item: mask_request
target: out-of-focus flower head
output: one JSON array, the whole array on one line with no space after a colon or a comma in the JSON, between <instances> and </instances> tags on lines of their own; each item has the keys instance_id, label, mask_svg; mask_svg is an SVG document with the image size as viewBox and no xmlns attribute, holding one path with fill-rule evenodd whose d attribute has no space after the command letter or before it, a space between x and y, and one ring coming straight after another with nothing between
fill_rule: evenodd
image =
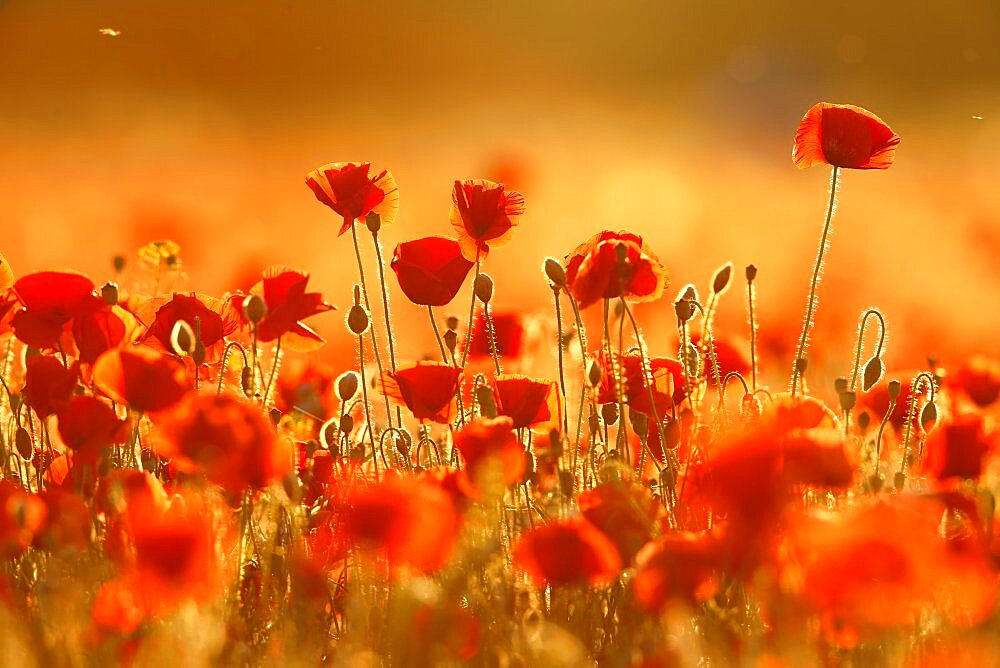
<instances>
[{"instance_id":1,"label":"out-of-focus flower head","mask_svg":"<svg viewBox=\"0 0 1000 668\"><path fill-rule=\"evenodd\" d=\"M174 357L150 348L133 346L128 348L113 349L102 355L94 364L94 385L113 400L141 412L153 412L163 410L179 402L192 386L182 363Z\"/></svg>"},{"instance_id":2,"label":"out-of-focus flower head","mask_svg":"<svg viewBox=\"0 0 1000 668\"><path fill-rule=\"evenodd\" d=\"M974 355L964 362L950 379L950 385L961 389L968 398L979 407L984 408L994 404L1000 397L1000 360L982 355Z\"/></svg>"},{"instance_id":3,"label":"out-of-focus flower head","mask_svg":"<svg viewBox=\"0 0 1000 668\"><path fill-rule=\"evenodd\" d=\"M408 408L416 419L446 424L450 421L461 370L443 362L421 361L397 367L397 372L384 371L378 384L379 391L393 402Z\"/></svg>"},{"instance_id":4,"label":"out-of-focus flower head","mask_svg":"<svg viewBox=\"0 0 1000 668\"><path fill-rule=\"evenodd\" d=\"M662 508L659 502L646 487L634 482L616 479L601 483L592 489L581 492L578 496L578 506L583 517L613 541L624 564L631 563L636 554L653 536Z\"/></svg>"},{"instance_id":5,"label":"out-of-focus flower head","mask_svg":"<svg viewBox=\"0 0 1000 668\"><path fill-rule=\"evenodd\" d=\"M893 163L895 151L900 139L877 115L857 106L826 103L819 103L810 108L800 123L795 136L792 157L796 166L802 170L822 163L842 168L863 169L888 169Z\"/></svg>"},{"instance_id":6,"label":"out-of-focus flower head","mask_svg":"<svg viewBox=\"0 0 1000 668\"><path fill-rule=\"evenodd\" d=\"M659 298L667 285L667 275L663 266L640 236L624 231L618 232L604 231L595 235L579 246L565 258L566 274L569 289L582 309L602 299L624 298L633 302L653 301Z\"/></svg>"},{"instance_id":7,"label":"out-of-focus flower head","mask_svg":"<svg viewBox=\"0 0 1000 668\"><path fill-rule=\"evenodd\" d=\"M646 358L649 374L643 370L642 355L637 351L622 355L614 351L613 359L618 360L623 392L623 401L632 409L651 417L655 414L662 418L670 414L672 406L680 405L686 395L686 390L683 365L679 361L666 357ZM596 359L602 371L600 384L598 388L597 402L603 404L617 402L615 374L605 350L601 349L596 354Z\"/></svg>"},{"instance_id":8,"label":"out-of-focus flower head","mask_svg":"<svg viewBox=\"0 0 1000 668\"><path fill-rule=\"evenodd\" d=\"M523 446L513 431L514 420L509 417L503 416L494 419L479 418L467 424L453 434L454 445L461 453L466 464L466 470L473 481L477 480L485 468L491 464L499 467L503 484L508 485L520 482L523 478L526 471L526 454Z\"/></svg>"},{"instance_id":9,"label":"out-of-focus flower head","mask_svg":"<svg viewBox=\"0 0 1000 668\"><path fill-rule=\"evenodd\" d=\"M718 586L716 575L720 557L717 541L713 535L705 533L681 532L664 536L645 545L636 556L637 569L632 585L639 606L650 612L659 612L673 600L679 600L692 605L705 601L716 593Z\"/></svg>"},{"instance_id":10,"label":"out-of-focus flower head","mask_svg":"<svg viewBox=\"0 0 1000 668\"><path fill-rule=\"evenodd\" d=\"M503 374L496 377L493 382L494 395L499 414L511 418L515 429L528 427L538 430L543 430L560 427L563 409L557 384L547 379L538 379L519 374Z\"/></svg>"},{"instance_id":11,"label":"out-of-focus flower head","mask_svg":"<svg viewBox=\"0 0 1000 668\"><path fill-rule=\"evenodd\" d=\"M938 480L945 480L951 478L977 479L983 474L984 460L995 448L996 434L987 432L984 416L980 414L971 414L958 417L934 429L927 438L924 456L919 467L920 471L929 476Z\"/></svg>"},{"instance_id":12,"label":"out-of-focus flower head","mask_svg":"<svg viewBox=\"0 0 1000 668\"><path fill-rule=\"evenodd\" d=\"M524 534L514 548L514 560L536 586L595 584L606 583L616 576L621 566L621 560L617 549L610 539L588 522L579 517L570 520L548 523L538 526Z\"/></svg>"},{"instance_id":13,"label":"out-of-focus flower head","mask_svg":"<svg viewBox=\"0 0 1000 668\"><path fill-rule=\"evenodd\" d=\"M310 172L306 177L306 183L319 201L343 217L343 223L338 235L342 235L351 228L356 220L363 219L372 211L380 216L382 224L391 224L397 215L399 192L392 174L386 170L373 174L370 162L340 162L324 165Z\"/></svg>"},{"instance_id":14,"label":"out-of-focus flower head","mask_svg":"<svg viewBox=\"0 0 1000 668\"><path fill-rule=\"evenodd\" d=\"M467 259L474 261L487 255L491 247L500 246L509 241L517 224L517 216L522 215L525 209L524 197L520 192L506 190L504 185L483 179L455 181L452 194L453 205L451 210L450 221L455 230L463 253Z\"/></svg>"}]
</instances>

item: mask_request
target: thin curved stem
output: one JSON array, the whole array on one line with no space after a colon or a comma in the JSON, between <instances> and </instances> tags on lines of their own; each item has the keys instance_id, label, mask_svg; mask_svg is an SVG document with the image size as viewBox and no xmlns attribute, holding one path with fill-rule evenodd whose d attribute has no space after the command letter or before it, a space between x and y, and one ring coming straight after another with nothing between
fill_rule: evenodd
<instances>
[{"instance_id":1,"label":"thin curved stem","mask_svg":"<svg viewBox=\"0 0 1000 668\"><path fill-rule=\"evenodd\" d=\"M756 340L757 328L754 309L756 297L756 291L752 280L747 280L747 305L750 335L750 350L751 372L752 376L751 385L752 390L756 392L757 386L757 371Z\"/></svg>"},{"instance_id":2,"label":"thin curved stem","mask_svg":"<svg viewBox=\"0 0 1000 668\"><path fill-rule=\"evenodd\" d=\"M378 273L383 306L384 317L387 333L390 364L393 373L395 374L397 370L394 336L391 321L391 315L388 296L388 292L385 281L384 265L381 248L377 231L372 231L373 243L376 252ZM396 410L397 425L402 425L401 409L397 405Z\"/></svg>"},{"instance_id":3,"label":"thin curved stem","mask_svg":"<svg viewBox=\"0 0 1000 668\"><path fill-rule=\"evenodd\" d=\"M470 306L467 331L465 345L463 349L461 365L462 369L465 369L467 360L472 341L473 324L473 320L475 313L475 306L477 298L475 288L479 276L481 272L481 263L479 253L477 252L475 267L475 272L472 284L472 294Z\"/></svg>"},{"instance_id":4,"label":"thin curved stem","mask_svg":"<svg viewBox=\"0 0 1000 668\"><path fill-rule=\"evenodd\" d=\"M437 343L442 356L442 360L446 363L449 363L448 355L441 337L439 329L435 319L432 306L428 305L427 308L428 314Z\"/></svg>"},{"instance_id":5,"label":"thin curved stem","mask_svg":"<svg viewBox=\"0 0 1000 668\"><path fill-rule=\"evenodd\" d=\"M884 318L881 313L876 309L872 308L865 311L862 315L860 321L856 347L854 363L850 377L850 391L854 391L857 383L857 378L860 368L860 361L865 331L868 319L873 316L879 320L880 334L874 357L881 357L884 347L886 335L886 326Z\"/></svg>"},{"instance_id":6,"label":"thin curved stem","mask_svg":"<svg viewBox=\"0 0 1000 668\"><path fill-rule=\"evenodd\" d=\"M369 300L359 243L358 241L355 222L352 221L350 228L352 236L358 268L362 298L368 314L372 313ZM380 377L383 372L383 367L377 339L376 328L373 323L369 328L375 360ZM391 412L391 408L386 397L387 422L388 427L392 428Z\"/></svg>"},{"instance_id":7,"label":"thin curved stem","mask_svg":"<svg viewBox=\"0 0 1000 668\"><path fill-rule=\"evenodd\" d=\"M816 295L821 273L823 260L828 244L828 240L835 204L838 185L839 167L833 166L831 174L830 194L818 252L810 284L810 289L805 318L793 362L793 366L790 384L790 390L792 397L796 394L800 378L800 368L798 360L804 358L809 333L813 323L813 316L816 304Z\"/></svg>"}]
</instances>

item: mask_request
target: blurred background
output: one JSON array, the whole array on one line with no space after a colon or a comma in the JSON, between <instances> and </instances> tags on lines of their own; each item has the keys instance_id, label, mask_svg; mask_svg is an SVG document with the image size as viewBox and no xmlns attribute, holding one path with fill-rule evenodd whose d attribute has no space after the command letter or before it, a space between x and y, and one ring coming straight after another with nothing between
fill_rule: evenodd
<instances>
[{"instance_id":1,"label":"blurred background","mask_svg":"<svg viewBox=\"0 0 1000 668\"><path fill-rule=\"evenodd\" d=\"M401 215L383 235L389 257L396 242L430 234L449 234L450 185L455 178L489 177L525 192L528 210L512 243L491 253L485 268L497 281L497 309L546 314L552 298L539 269L545 255L561 256L600 229L629 229L645 235L673 276L668 299L690 281L705 295L713 270L725 261L757 265L762 341L782 359L775 375L785 375L804 305L826 199L827 170L798 171L789 159L793 134L802 115L815 101L854 103L876 112L902 137L895 166L887 171L846 173L816 319L817 359L846 374L860 311L877 304L890 320L889 369L919 365L931 353L948 362L970 351L1000 352L1000 223L1000 4L993 0L808 3L693 0L661 2L414 2L101 0L0 0L0 249L19 274L54 267L76 268L104 281L111 276L111 257L163 237L178 241L191 289L217 294L252 284L266 265L285 264L311 271L316 288L341 307L348 305L356 271L349 237L337 238L338 218L316 202L302 181L306 171L327 161L366 160L393 171L401 191ZM405 304L397 289L394 300L403 359L433 352L424 311ZM656 353L669 353L668 300L640 309ZM743 291L737 288L722 302L719 331L736 339L746 336ZM351 343L337 315L325 315L315 325L331 340L324 356L347 354ZM452 306L456 314L467 310L465 293Z\"/></svg>"}]
</instances>

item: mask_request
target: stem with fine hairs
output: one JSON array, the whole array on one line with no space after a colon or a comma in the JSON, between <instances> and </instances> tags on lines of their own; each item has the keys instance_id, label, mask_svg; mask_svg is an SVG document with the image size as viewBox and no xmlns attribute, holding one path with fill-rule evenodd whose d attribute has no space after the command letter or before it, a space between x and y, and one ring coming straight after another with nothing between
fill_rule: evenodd
<instances>
[{"instance_id":1,"label":"stem with fine hairs","mask_svg":"<svg viewBox=\"0 0 1000 668\"><path fill-rule=\"evenodd\" d=\"M881 357L884 347L886 335L886 326L884 318L879 310L871 307L863 313L860 321L854 363L850 378L850 390L854 391L857 384L857 378L860 367L860 362L865 330L869 317L876 317L879 322L879 341L873 357Z\"/></svg>"},{"instance_id":2,"label":"stem with fine hairs","mask_svg":"<svg viewBox=\"0 0 1000 668\"><path fill-rule=\"evenodd\" d=\"M383 257L377 231L373 229L372 232L373 244L376 252L378 273L382 298L385 324L387 329L388 345L388 349L390 357L390 365L393 373L395 374L397 370L394 336L391 321L391 315L388 297L388 292L385 281ZM397 405L396 412L397 424L402 426L401 409Z\"/></svg>"},{"instance_id":3,"label":"stem with fine hairs","mask_svg":"<svg viewBox=\"0 0 1000 668\"><path fill-rule=\"evenodd\" d=\"M798 360L804 358L810 330L813 324L813 319L816 303L816 295L821 273L823 260L828 244L828 238L831 227L831 223L834 212L838 185L839 167L833 166L831 171L830 188L830 194L818 252L810 284L810 288L805 317L793 362L790 384L790 393L794 398L798 388L800 377L800 368Z\"/></svg>"},{"instance_id":4,"label":"stem with fine hairs","mask_svg":"<svg viewBox=\"0 0 1000 668\"><path fill-rule=\"evenodd\" d=\"M365 308L370 315L372 312L370 305L362 259L356 229L356 221L352 221L350 228L358 266L359 276L362 296ZM380 378L383 372L383 367L377 341L376 327L373 322L370 327L371 340L377 367ZM388 428L392 428L391 410L387 398L386 403Z\"/></svg>"},{"instance_id":5,"label":"stem with fine hairs","mask_svg":"<svg viewBox=\"0 0 1000 668\"><path fill-rule=\"evenodd\" d=\"M428 305L427 308L428 314L433 330L434 334L442 356L442 360L446 363L449 363L448 355L441 337L439 329L435 319L432 306Z\"/></svg>"},{"instance_id":6,"label":"stem with fine hairs","mask_svg":"<svg viewBox=\"0 0 1000 668\"><path fill-rule=\"evenodd\" d=\"M468 325L465 344L463 348L461 367L465 369L469 351L472 341L473 321L475 313L475 304L477 300L476 291L476 284L481 271L480 253L477 251L475 266L475 272L472 284L472 294L468 321Z\"/></svg>"}]
</instances>

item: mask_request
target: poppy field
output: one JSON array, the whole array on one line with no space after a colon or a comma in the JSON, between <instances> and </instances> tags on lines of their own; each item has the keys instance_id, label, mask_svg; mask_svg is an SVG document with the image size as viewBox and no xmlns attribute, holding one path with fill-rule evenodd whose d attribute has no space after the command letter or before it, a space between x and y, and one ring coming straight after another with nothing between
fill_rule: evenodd
<instances>
[{"instance_id":1,"label":"poppy field","mask_svg":"<svg viewBox=\"0 0 1000 668\"><path fill-rule=\"evenodd\" d=\"M787 132L795 167L829 171L829 190L817 193L816 258L802 264L802 320L762 337L757 276L769 268L721 261L710 276L679 276L653 251L659 241L629 231L626 220L517 263L551 304L541 319L494 305L504 286L491 276L512 237L531 234L531 194L482 177L441 184L443 220L429 237L413 235L396 219L407 194L386 166L363 161L327 163L306 172L303 190L330 224L325 241L350 247L356 262L338 267L337 307L300 268L272 265L239 290L209 295L186 283L180 247L166 238L114 258L100 279L62 268L24 273L0 259L0 444L3 452L0 488L0 654L4 665L97 665L870 666L988 666L1000 663L1000 526L994 509L1000 476L1000 359L983 353L904 369L887 365L887 319L876 306L858 313L856 339L836 342L813 326L828 297L822 279L843 181L877 178L907 146L884 119L856 105L817 103ZM315 323L325 318L347 333L351 354L326 356ZM828 344L851 349L853 364L839 376L809 362ZM717 321L723 303L744 313L736 328ZM402 341L431 341L418 357L404 357ZM643 334L650 317L669 322L666 334ZM401 293L411 308L402 318L392 296ZM788 249L806 259L814 249Z\"/></svg>"}]
</instances>

